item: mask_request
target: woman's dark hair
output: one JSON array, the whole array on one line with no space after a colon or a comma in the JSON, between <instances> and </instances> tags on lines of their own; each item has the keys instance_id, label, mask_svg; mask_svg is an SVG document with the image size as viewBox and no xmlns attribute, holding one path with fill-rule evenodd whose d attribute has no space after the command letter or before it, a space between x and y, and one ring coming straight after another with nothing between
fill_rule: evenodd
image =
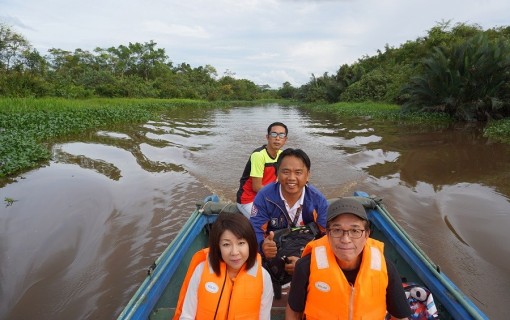
<instances>
[{"instance_id":1,"label":"woman's dark hair","mask_svg":"<svg viewBox=\"0 0 510 320\"><path fill-rule=\"evenodd\" d=\"M228 230L233 233L236 237L247 240L249 248L249 255L246 264L246 269L252 268L255 263L258 250L258 247L255 233L251 223L245 216L239 213L220 213L216 220L213 224L209 236L209 262L215 274L219 276L221 272L220 267L220 263L222 260L220 248L220 238L224 231Z\"/></svg>"},{"instance_id":2,"label":"woman's dark hair","mask_svg":"<svg viewBox=\"0 0 510 320\"><path fill-rule=\"evenodd\" d=\"M300 149L296 149L288 148L283 151L280 154L277 161L277 171L280 166L281 163L285 157L289 156L293 156L298 158L301 159L309 171L311 167L311 163L310 159L306 153L302 150Z\"/></svg>"},{"instance_id":3,"label":"woman's dark hair","mask_svg":"<svg viewBox=\"0 0 510 320\"><path fill-rule=\"evenodd\" d=\"M288 129L286 125L280 122L274 122L270 124L267 129L267 133L268 135L270 134L273 127L276 126L280 126L284 127L286 135L287 137L288 135Z\"/></svg>"}]
</instances>

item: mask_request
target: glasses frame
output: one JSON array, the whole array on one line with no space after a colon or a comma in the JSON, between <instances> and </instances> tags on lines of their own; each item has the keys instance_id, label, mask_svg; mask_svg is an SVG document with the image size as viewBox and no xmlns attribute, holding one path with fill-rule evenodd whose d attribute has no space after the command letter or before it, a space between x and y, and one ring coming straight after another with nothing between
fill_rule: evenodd
<instances>
[{"instance_id":1,"label":"glasses frame","mask_svg":"<svg viewBox=\"0 0 510 320\"><path fill-rule=\"evenodd\" d=\"M344 230L340 228L328 228L327 231L330 236L334 238L342 238L346 233L348 237L352 239L360 239L363 235L364 232L368 230L364 229L352 229ZM332 231L335 231L335 233L337 229L338 230L342 232L341 235L333 235ZM352 232L354 232L355 231L360 231L362 232L358 235L360 236L353 236Z\"/></svg>"},{"instance_id":2,"label":"glasses frame","mask_svg":"<svg viewBox=\"0 0 510 320\"><path fill-rule=\"evenodd\" d=\"M273 138L277 138L278 137L282 139L286 138L287 134L282 132L282 133L275 132L271 132L270 131L269 136Z\"/></svg>"}]
</instances>

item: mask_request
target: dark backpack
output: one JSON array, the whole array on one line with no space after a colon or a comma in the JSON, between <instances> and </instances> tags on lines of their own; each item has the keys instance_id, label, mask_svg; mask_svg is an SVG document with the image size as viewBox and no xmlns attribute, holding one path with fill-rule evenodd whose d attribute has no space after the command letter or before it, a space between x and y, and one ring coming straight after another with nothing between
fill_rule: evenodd
<instances>
[{"instance_id":1,"label":"dark backpack","mask_svg":"<svg viewBox=\"0 0 510 320\"><path fill-rule=\"evenodd\" d=\"M292 281L292 276L285 271L285 264L288 262L287 257L294 256L300 257L306 245L311 241L319 237L320 237L320 230L315 222L311 222L305 226L278 230L274 232L274 241L276 242L278 250L275 258L264 260L264 266L268 271L271 276L276 299L281 299L281 286Z\"/></svg>"}]
</instances>

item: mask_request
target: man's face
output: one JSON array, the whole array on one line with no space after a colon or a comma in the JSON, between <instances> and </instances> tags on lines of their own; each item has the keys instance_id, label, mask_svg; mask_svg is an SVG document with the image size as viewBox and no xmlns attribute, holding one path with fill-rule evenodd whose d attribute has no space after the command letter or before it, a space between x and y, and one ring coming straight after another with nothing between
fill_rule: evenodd
<instances>
[{"instance_id":1,"label":"man's face","mask_svg":"<svg viewBox=\"0 0 510 320\"><path fill-rule=\"evenodd\" d=\"M328 231L328 240L334 254L340 267L345 270L352 270L359 266L361 259L361 255L365 244L369 236L369 230L366 230L366 222L357 216L349 213L342 214L331 221L327 229L340 229L345 231L354 229L361 230L365 230L360 238L356 239L352 239L346 231L339 237L333 237Z\"/></svg>"},{"instance_id":2,"label":"man's face","mask_svg":"<svg viewBox=\"0 0 510 320\"><path fill-rule=\"evenodd\" d=\"M302 191L304 187L308 181L309 177L309 172L305 164L300 158L293 156L287 156L282 160L278 170L278 180L281 184L282 193L284 197L291 196L300 196Z\"/></svg>"},{"instance_id":3,"label":"man's face","mask_svg":"<svg viewBox=\"0 0 510 320\"><path fill-rule=\"evenodd\" d=\"M276 137L272 137L271 134L267 135L266 136L267 140L267 144L270 149L276 151L282 148L286 142L287 140L285 129L283 126L273 126L270 131L270 133L276 133L277 135ZM281 134L285 135L285 137L280 137Z\"/></svg>"}]
</instances>

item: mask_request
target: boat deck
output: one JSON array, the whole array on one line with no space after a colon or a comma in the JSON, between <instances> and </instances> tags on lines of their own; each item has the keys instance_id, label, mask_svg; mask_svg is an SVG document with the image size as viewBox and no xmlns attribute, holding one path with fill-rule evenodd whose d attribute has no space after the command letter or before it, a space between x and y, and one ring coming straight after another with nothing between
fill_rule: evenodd
<instances>
[{"instance_id":1,"label":"boat deck","mask_svg":"<svg viewBox=\"0 0 510 320\"><path fill-rule=\"evenodd\" d=\"M280 299L273 299L272 309L271 314L271 319L281 319L283 320L285 317L285 309L287 304L287 300L288 294L290 288L290 284L282 287L282 294Z\"/></svg>"}]
</instances>

